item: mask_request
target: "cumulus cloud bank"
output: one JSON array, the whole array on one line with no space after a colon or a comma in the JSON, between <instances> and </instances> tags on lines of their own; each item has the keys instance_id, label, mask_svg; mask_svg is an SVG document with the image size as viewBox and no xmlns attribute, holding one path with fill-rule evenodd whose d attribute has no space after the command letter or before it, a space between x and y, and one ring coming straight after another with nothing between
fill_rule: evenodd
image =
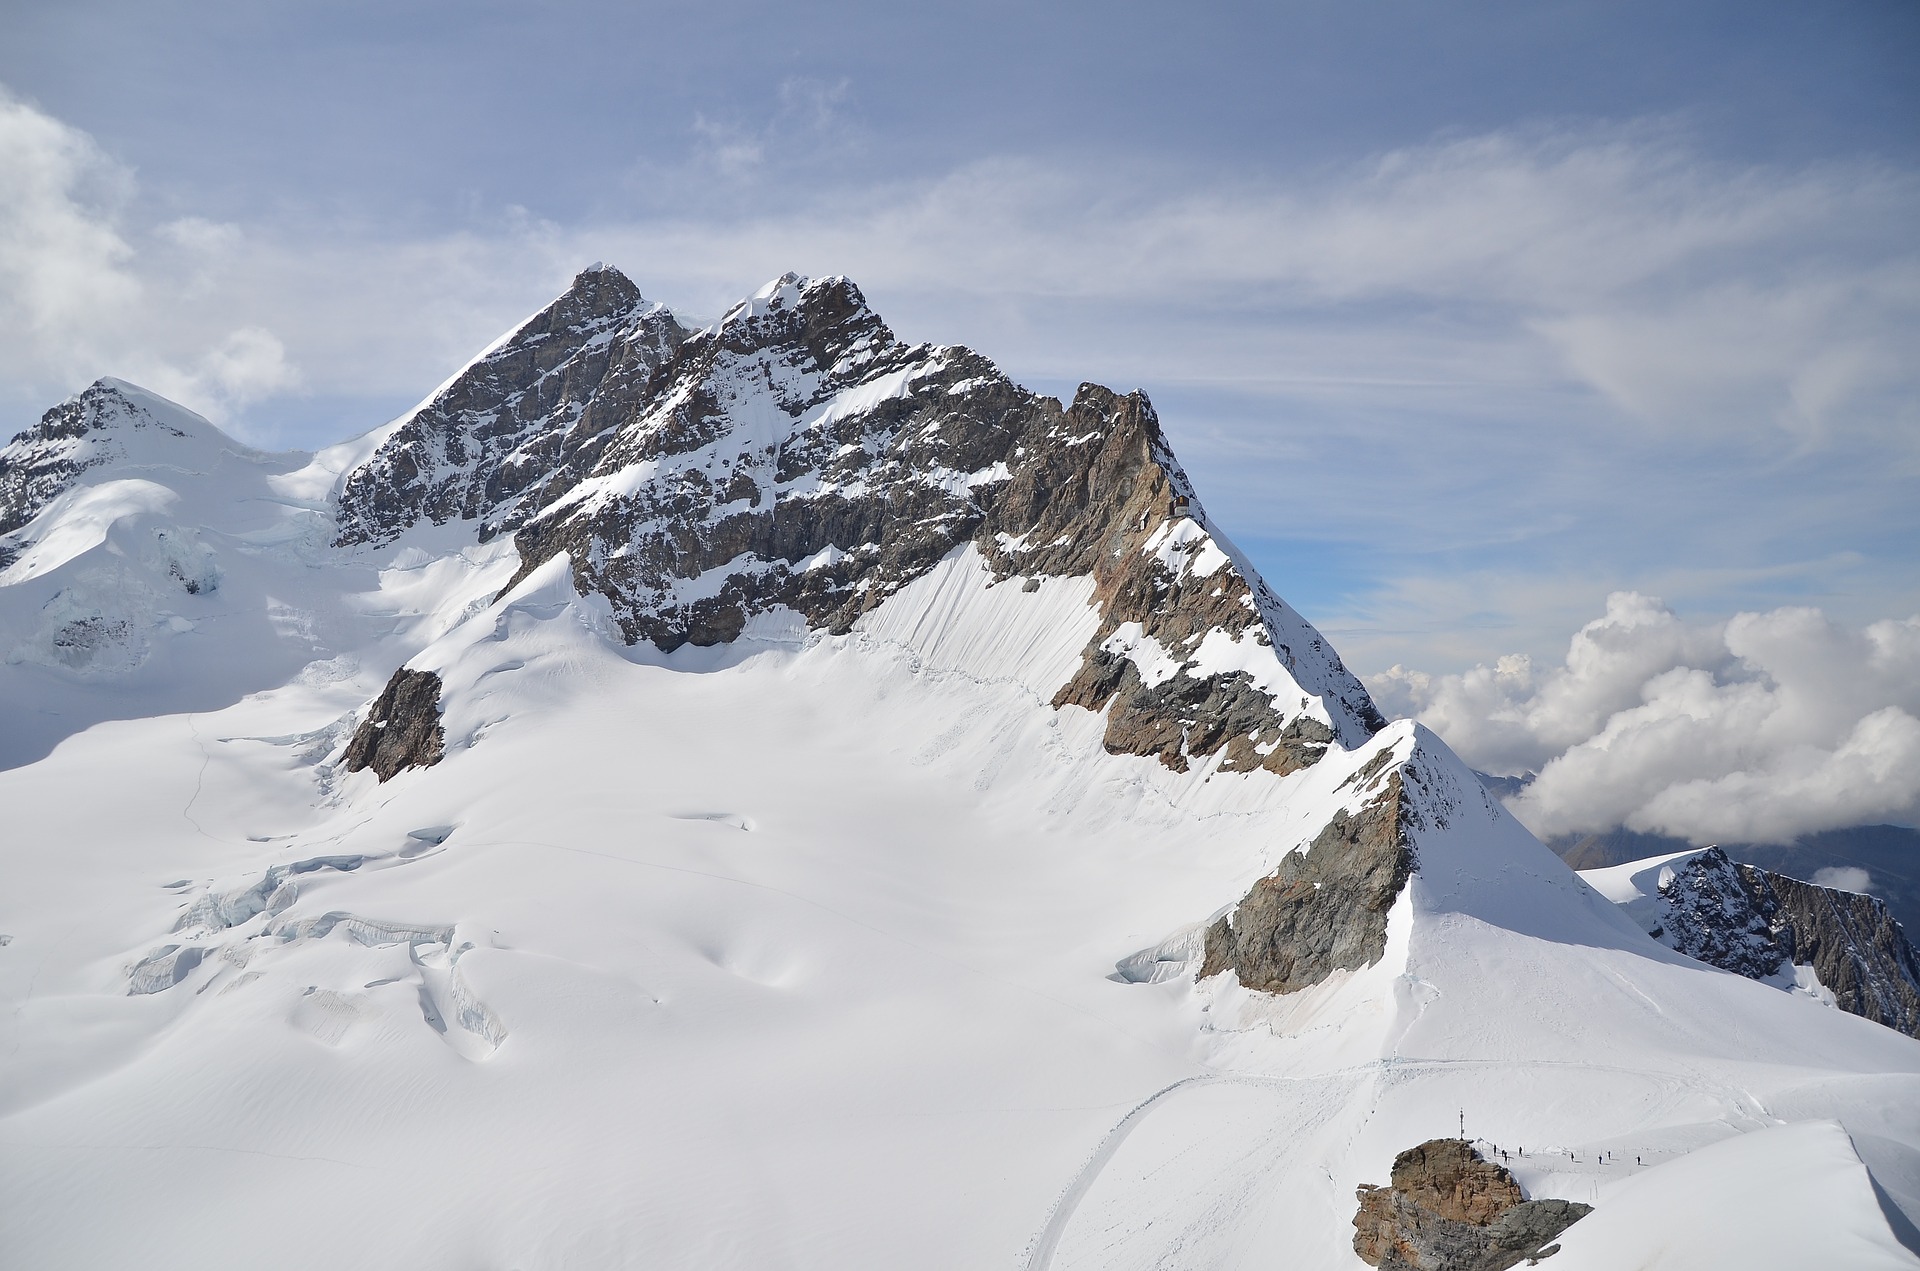
<instances>
[{"instance_id":1,"label":"cumulus cloud bank","mask_svg":"<svg viewBox=\"0 0 1920 1271\"><path fill-rule=\"evenodd\" d=\"M1722 625L1689 625L1652 598L1624 591L1608 597L1607 612L1574 635L1563 664L1539 669L1523 654L1453 675L1431 676L1396 665L1372 683L1387 713L1417 717L1440 732L1472 764L1498 775L1538 774L1508 806L1542 836L1625 828L1707 841L1783 841L1807 832L1889 820L1912 820L1920 811L1920 616L1849 628L1808 607L1739 614Z\"/></svg>"}]
</instances>

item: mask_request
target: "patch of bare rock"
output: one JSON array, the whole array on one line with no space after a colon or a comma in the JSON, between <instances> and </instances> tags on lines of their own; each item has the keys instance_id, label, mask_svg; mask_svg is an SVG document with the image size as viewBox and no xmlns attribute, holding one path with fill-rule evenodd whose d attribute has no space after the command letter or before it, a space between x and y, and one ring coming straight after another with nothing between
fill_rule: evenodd
<instances>
[{"instance_id":1,"label":"patch of bare rock","mask_svg":"<svg viewBox=\"0 0 1920 1271\"><path fill-rule=\"evenodd\" d=\"M440 718L441 679L435 672L402 668L396 671L350 741L344 755L344 766L349 772L372 768L383 783L405 768L433 766L443 757L444 733Z\"/></svg>"},{"instance_id":2,"label":"patch of bare rock","mask_svg":"<svg viewBox=\"0 0 1920 1271\"><path fill-rule=\"evenodd\" d=\"M1207 929L1201 979L1231 968L1244 987L1282 995L1322 982L1338 970L1355 970L1375 963L1384 955L1389 912L1417 864L1407 827L1401 773L1389 773L1381 793L1353 815L1342 809L1304 852L1290 852L1273 874L1256 882L1237 906Z\"/></svg>"}]
</instances>

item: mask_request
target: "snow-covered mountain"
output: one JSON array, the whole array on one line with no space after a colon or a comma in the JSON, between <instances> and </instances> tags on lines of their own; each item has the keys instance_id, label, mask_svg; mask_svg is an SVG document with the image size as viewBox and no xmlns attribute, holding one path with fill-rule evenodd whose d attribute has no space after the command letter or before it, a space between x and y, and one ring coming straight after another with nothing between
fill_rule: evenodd
<instances>
[{"instance_id":1,"label":"snow-covered mountain","mask_svg":"<svg viewBox=\"0 0 1920 1271\"><path fill-rule=\"evenodd\" d=\"M845 279L778 278L707 329L690 330L612 269L594 268L401 419L317 456L261 456L135 387L102 380L0 453L2 694L10 713L0 985L11 1010L0 1084L0 1231L20 1265L554 1267L1355 1267L1356 1187L1386 1178L1407 1149L1465 1126L1531 1200L1573 1200L1553 1266L1913 1266L1920 1198L1920 1044L1887 1028L1669 950L1526 833L1430 731L1384 721L1323 639L1265 585L1207 515L1144 397L1085 385L1069 404L1030 394L966 348L902 345Z\"/></svg>"},{"instance_id":2,"label":"snow-covered mountain","mask_svg":"<svg viewBox=\"0 0 1920 1271\"><path fill-rule=\"evenodd\" d=\"M1158 758L1175 768L1224 751L1228 768L1285 772L1309 762L1333 739L1352 746L1384 723L1361 686L1309 625L1271 593L1204 516L1145 399L1086 384L1070 406L1025 391L966 348L901 345L848 280L781 277L730 311L713 329L687 333L615 271L596 266L553 305L489 350L420 409L385 431L372 455L344 476L340 543L388 543L423 521L475 520L481 541L512 531L520 561L516 581L563 554L577 590L606 597L624 638L664 649L733 641L753 622L785 614L837 634L960 551L987 579L1091 578L1099 621L1057 700L1099 709L1110 700L1108 747Z\"/></svg>"}]
</instances>

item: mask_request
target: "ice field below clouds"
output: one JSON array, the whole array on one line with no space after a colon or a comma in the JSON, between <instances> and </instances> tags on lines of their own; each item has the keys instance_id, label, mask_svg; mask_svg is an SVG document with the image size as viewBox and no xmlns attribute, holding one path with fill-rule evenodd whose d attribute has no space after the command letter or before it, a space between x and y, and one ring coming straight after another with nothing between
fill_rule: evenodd
<instances>
[{"instance_id":1,"label":"ice field below clouds","mask_svg":"<svg viewBox=\"0 0 1920 1271\"><path fill-rule=\"evenodd\" d=\"M1093 628L1084 579L995 585L964 550L836 638L767 614L734 645L664 654L612 640L604 601L576 597L558 560L495 600L514 563L498 550L455 553L422 537L366 561L366 584L343 609L366 643L206 711L100 722L0 778L8 820L0 979L8 1007L0 1098L0 1225L10 1260L29 1266L796 1267L1359 1267L1350 1247L1354 1185L1384 1181L1395 1152L1455 1127L1528 1151L1513 1164L1530 1191L1598 1204L1563 1240L1567 1265L1615 1265L1671 1234L1798 1214L1856 1266L1912 1266L1874 1189L1920 1214L1920 1046L1894 1032L1682 959L1652 943L1490 802L1433 735L1405 724L1285 779L1106 755L1098 716L1046 704ZM1279 999L1181 973L1190 935L1353 799L1368 759L1422 757L1431 827L1379 964ZM336 766L352 718L402 660L443 676L447 758L384 784ZM1750 1266L1804 1267L1804 1241L1753 1239ZM1174 974L1136 984L1115 964L1159 948Z\"/></svg>"}]
</instances>

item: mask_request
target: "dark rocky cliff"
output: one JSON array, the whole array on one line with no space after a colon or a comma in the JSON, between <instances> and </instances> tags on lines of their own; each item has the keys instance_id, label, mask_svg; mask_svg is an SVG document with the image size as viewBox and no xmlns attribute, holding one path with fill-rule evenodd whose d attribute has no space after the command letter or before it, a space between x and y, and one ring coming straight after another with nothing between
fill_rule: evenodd
<instances>
[{"instance_id":1,"label":"dark rocky cliff","mask_svg":"<svg viewBox=\"0 0 1920 1271\"><path fill-rule=\"evenodd\" d=\"M443 753L444 733L440 718L441 679L435 672L402 668L396 671L347 745L342 761L349 772L372 768L383 783L408 767L429 767L439 762Z\"/></svg>"},{"instance_id":2,"label":"dark rocky cliff","mask_svg":"<svg viewBox=\"0 0 1920 1271\"><path fill-rule=\"evenodd\" d=\"M483 540L509 528L568 489L590 470L624 418L645 395L652 375L686 334L663 307L645 301L631 282L615 270L598 267L582 273L567 292L478 360L387 437L372 458L349 474L339 498L339 543L387 543L416 523L478 519Z\"/></svg>"},{"instance_id":3,"label":"dark rocky cliff","mask_svg":"<svg viewBox=\"0 0 1920 1271\"><path fill-rule=\"evenodd\" d=\"M1417 865L1409 837L1401 774L1395 769L1387 774L1382 791L1353 814L1342 809L1305 850L1288 853L1274 873L1258 881L1234 909L1207 929L1200 979L1231 969L1242 985L1265 992L1287 993L1325 981L1335 970L1355 970L1375 963L1384 955L1388 913Z\"/></svg>"},{"instance_id":4,"label":"dark rocky cliff","mask_svg":"<svg viewBox=\"0 0 1920 1271\"><path fill-rule=\"evenodd\" d=\"M1817 885L1730 860L1722 850L1713 847L1674 863L1659 886L1658 922L1649 933L1679 952L1750 978L1767 979L1789 973L1794 965L1811 966L1838 1007L1913 1036L1920 1036L1920 958L1883 902L1871 896Z\"/></svg>"},{"instance_id":5,"label":"dark rocky cliff","mask_svg":"<svg viewBox=\"0 0 1920 1271\"><path fill-rule=\"evenodd\" d=\"M1785 843L1722 843L1718 845L1732 860L1797 879L1816 879L1826 870L1865 870L1869 876L1868 891L1885 902L1892 916L1908 931L1920 930L1920 829L1883 824L1814 832ZM1561 836L1546 843L1575 870L1598 869L1686 851L1695 846L1682 838L1616 829L1602 834Z\"/></svg>"}]
</instances>

